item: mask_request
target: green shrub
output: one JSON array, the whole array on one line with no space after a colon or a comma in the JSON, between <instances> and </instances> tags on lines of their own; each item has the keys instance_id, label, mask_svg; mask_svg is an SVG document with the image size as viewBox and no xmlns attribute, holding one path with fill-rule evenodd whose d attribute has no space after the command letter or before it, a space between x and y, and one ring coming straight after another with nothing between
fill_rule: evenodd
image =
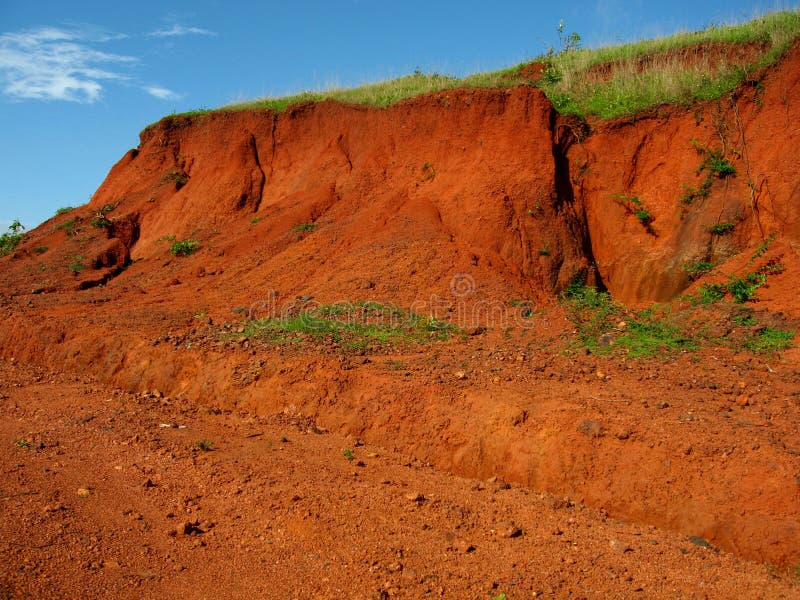
<instances>
[{"instance_id":1,"label":"green shrub","mask_svg":"<svg viewBox=\"0 0 800 600\"><path fill-rule=\"evenodd\" d=\"M767 327L748 339L744 343L745 347L755 352L764 353L775 352L789 348L793 346L792 341L796 334L794 331L775 329Z\"/></svg>"},{"instance_id":2,"label":"green shrub","mask_svg":"<svg viewBox=\"0 0 800 600\"><path fill-rule=\"evenodd\" d=\"M175 241L171 244L169 249L172 254L176 256L186 257L194 253L198 249L200 245L198 241L191 239Z\"/></svg>"},{"instance_id":3,"label":"green shrub","mask_svg":"<svg viewBox=\"0 0 800 600\"><path fill-rule=\"evenodd\" d=\"M18 220L14 220L8 228L8 232L0 235L0 257L4 256L14 251L22 239L24 227Z\"/></svg>"},{"instance_id":4,"label":"green shrub","mask_svg":"<svg viewBox=\"0 0 800 600\"><path fill-rule=\"evenodd\" d=\"M73 210L75 208L71 206L66 206L68 207L64 207L57 209L55 215L58 216L69 212Z\"/></svg>"},{"instance_id":5,"label":"green shrub","mask_svg":"<svg viewBox=\"0 0 800 600\"><path fill-rule=\"evenodd\" d=\"M727 289L733 297L736 303L743 303L752 300L756 297L755 291L766 283L766 275L762 273L749 273L743 278L733 275L729 276L729 280L727 285Z\"/></svg>"},{"instance_id":6,"label":"green shrub","mask_svg":"<svg viewBox=\"0 0 800 600\"><path fill-rule=\"evenodd\" d=\"M84 257L77 255L72 255L72 262L68 266L69 269L73 274L77 274L84 270L85 266L83 263Z\"/></svg>"},{"instance_id":7,"label":"green shrub","mask_svg":"<svg viewBox=\"0 0 800 600\"><path fill-rule=\"evenodd\" d=\"M296 225L292 227L292 232L310 232L314 230L317 224L310 222L303 222Z\"/></svg>"},{"instance_id":8,"label":"green shrub","mask_svg":"<svg viewBox=\"0 0 800 600\"><path fill-rule=\"evenodd\" d=\"M735 226L733 222L721 222L708 227L708 231L714 235L723 235L733 230Z\"/></svg>"},{"instance_id":9,"label":"green shrub","mask_svg":"<svg viewBox=\"0 0 800 600\"><path fill-rule=\"evenodd\" d=\"M690 279L693 281L700 278L710 272L714 267L713 263L702 261L691 263L684 263L683 268L688 274Z\"/></svg>"},{"instance_id":10,"label":"green shrub","mask_svg":"<svg viewBox=\"0 0 800 600\"><path fill-rule=\"evenodd\" d=\"M95 228L106 228L111 226L111 221L102 214L99 214L93 218L90 222L91 226Z\"/></svg>"}]
</instances>

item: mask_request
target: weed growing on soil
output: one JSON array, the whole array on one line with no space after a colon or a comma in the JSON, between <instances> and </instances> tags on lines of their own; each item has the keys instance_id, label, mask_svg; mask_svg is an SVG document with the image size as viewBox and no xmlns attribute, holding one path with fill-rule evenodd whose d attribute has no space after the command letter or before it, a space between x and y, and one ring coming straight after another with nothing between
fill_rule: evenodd
<instances>
[{"instance_id":1,"label":"weed growing on soil","mask_svg":"<svg viewBox=\"0 0 800 600\"><path fill-rule=\"evenodd\" d=\"M292 229L293 232L309 232L313 231L316 227L316 223L307 222L303 222L293 226Z\"/></svg>"},{"instance_id":2,"label":"weed growing on soil","mask_svg":"<svg viewBox=\"0 0 800 600\"><path fill-rule=\"evenodd\" d=\"M55 230L64 230L68 236L74 235L77 228L76 219L72 218L54 227Z\"/></svg>"},{"instance_id":3,"label":"weed growing on soil","mask_svg":"<svg viewBox=\"0 0 800 600\"><path fill-rule=\"evenodd\" d=\"M63 207L56 210L55 215L58 216L69 212L73 210L75 208L71 206L65 206L67 207Z\"/></svg>"},{"instance_id":4,"label":"weed growing on soil","mask_svg":"<svg viewBox=\"0 0 800 600\"><path fill-rule=\"evenodd\" d=\"M342 452L343 456L349 461L353 461L355 458L355 456L352 451L348 448L344 448Z\"/></svg>"},{"instance_id":5,"label":"weed growing on soil","mask_svg":"<svg viewBox=\"0 0 800 600\"><path fill-rule=\"evenodd\" d=\"M690 280L694 281L709 273L715 267L712 263L704 261L700 261L696 262L683 264L683 268L689 276Z\"/></svg>"},{"instance_id":6,"label":"weed growing on soil","mask_svg":"<svg viewBox=\"0 0 800 600\"><path fill-rule=\"evenodd\" d=\"M74 274L78 275L77 274L84 270L85 266L83 263L84 257L77 255L72 255L72 262L68 266L69 270Z\"/></svg>"},{"instance_id":7,"label":"weed growing on soil","mask_svg":"<svg viewBox=\"0 0 800 600\"><path fill-rule=\"evenodd\" d=\"M111 221L102 214L98 214L97 216L93 217L90 223L92 227L97 228L105 228L111 226Z\"/></svg>"},{"instance_id":8,"label":"weed growing on soil","mask_svg":"<svg viewBox=\"0 0 800 600\"><path fill-rule=\"evenodd\" d=\"M777 329L765 327L746 340L743 345L752 351L758 353L773 353L793 347L792 341L796 334L794 331Z\"/></svg>"},{"instance_id":9,"label":"weed growing on soil","mask_svg":"<svg viewBox=\"0 0 800 600\"><path fill-rule=\"evenodd\" d=\"M176 171L169 171L164 177L164 182L174 182L176 190L181 189L188 181L188 177L185 173Z\"/></svg>"},{"instance_id":10,"label":"weed growing on soil","mask_svg":"<svg viewBox=\"0 0 800 600\"><path fill-rule=\"evenodd\" d=\"M394 345L446 340L460 331L455 326L432 317L428 317L393 306L370 302L356 302L325 305L303 310L295 314L252 321L245 324L243 333L249 338L258 338L280 343L296 343L308 338L317 340L329 339L349 349L358 350L374 345L390 344Z\"/></svg>"},{"instance_id":11,"label":"weed growing on soil","mask_svg":"<svg viewBox=\"0 0 800 600\"><path fill-rule=\"evenodd\" d=\"M12 252L17 246L22 239L24 227L18 220L14 220L8 228L8 232L0 235L0 257L4 256Z\"/></svg>"},{"instance_id":12,"label":"weed growing on soil","mask_svg":"<svg viewBox=\"0 0 800 600\"><path fill-rule=\"evenodd\" d=\"M18 448L27 449L31 448L30 447L30 443L28 440L24 439L18 439L15 443Z\"/></svg>"},{"instance_id":13,"label":"weed growing on soil","mask_svg":"<svg viewBox=\"0 0 800 600\"><path fill-rule=\"evenodd\" d=\"M196 442L196 447L201 450L205 452L212 451L214 444L214 442L204 438Z\"/></svg>"},{"instance_id":14,"label":"weed growing on soil","mask_svg":"<svg viewBox=\"0 0 800 600\"><path fill-rule=\"evenodd\" d=\"M721 222L708 227L708 231L714 235L723 235L733 230L735 226L733 222Z\"/></svg>"},{"instance_id":15,"label":"weed growing on soil","mask_svg":"<svg viewBox=\"0 0 800 600\"><path fill-rule=\"evenodd\" d=\"M175 241L170 245L169 251L176 256L185 257L194 253L199 247L199 242L191 239Z\"/></svg>"},{"instance_id":16,"label":"weed growing on soil","mask_svg":"<svg viewBox=\"0 0 800 600\"><path fill-rule=\"evenodd\" d=\"M697 349L698 343L671 321L669 311L653 308L642 311L629 311L615 302L607 292L601 292L593 287L572 283L562 294L561 298L570 319L577 329L579 342L581 346L596 354L606 354L621 352L633 358L673 353L677 351Z\"/></svg>"},{"instance_id":17,"label":"weed growing on soil","mask_svg":"<svg viewBox=\"0 0 800 600\"><path fill-rule=\"evenodd\" d=\"M615 201L623 207L627 213L636 217L649 233L654 233L650 226L655 219L651 213L647 210L638 196L631 196L619 194L614 197Z\"/></svg>"}]
</instances>

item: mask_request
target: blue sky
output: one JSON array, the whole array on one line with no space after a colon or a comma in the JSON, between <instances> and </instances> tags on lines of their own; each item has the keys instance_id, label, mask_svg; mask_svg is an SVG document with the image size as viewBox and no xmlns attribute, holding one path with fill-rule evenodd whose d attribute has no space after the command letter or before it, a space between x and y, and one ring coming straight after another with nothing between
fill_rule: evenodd
<instances>
[{"instance_id":1,"label":"blue sky","mask_svg":"<svg viewBox=\"0 0 800 600\"><path fill-rule=\"evenodd\" d=\"M138 131L166 114L260 97L339 85L352 85L406 74L417 68L457 75L509 66L541 53L557 43L556 28L562 18L568 32L578 32L587 46L620 42L746 19L768 10L793 7L796 3L724 1L662 3L640 0L574 0L570 3L534 2L344 0L242 3L213 0L182 2L139 0L135 2L0 0L0 182L0 233L16 218L29 228L52 216L58 207L84 204L124 152L138 144Z\"/></svg>"}]
</instances>

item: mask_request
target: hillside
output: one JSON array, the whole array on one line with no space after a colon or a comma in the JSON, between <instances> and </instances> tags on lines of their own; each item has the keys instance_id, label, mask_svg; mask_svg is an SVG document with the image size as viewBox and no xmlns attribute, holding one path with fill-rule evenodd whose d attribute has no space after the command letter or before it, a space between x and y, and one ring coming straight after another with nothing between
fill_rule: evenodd
<instances>
[{"instance_id":1,"label":"hillside","mask_svg":"<svg viewBox=\"0 0 800 600\"><path fill-rule=\"evenodd\" d=\"M14 378L21 364L88 376L98 385L164 399L164 406L208 406L266 419L288 414L314 420L316 427L431 464L441 477L495 478L559 497L615 520L667 530L784 573L800 562L799 353L791 341L800 321L800 303L793 287L800 276L800 128L800 45L787 40L781 54L774 43L721 39L580 64L602 81L663 62L719 66L724 56L743 69L739 83L715 97L654 105L611 119L559 102L550 85L568 79L572 50L514 71L501 87L455 86L372 107L323 98L169 116L143 130L138 146L119 160L87 205L65 211L27 234L0 259L0 356ZM46 435L29 414L17 434L6 428L5 437ZM562 78L539 84L549 68L558 67Z\"/></svg>"}]
</instances>

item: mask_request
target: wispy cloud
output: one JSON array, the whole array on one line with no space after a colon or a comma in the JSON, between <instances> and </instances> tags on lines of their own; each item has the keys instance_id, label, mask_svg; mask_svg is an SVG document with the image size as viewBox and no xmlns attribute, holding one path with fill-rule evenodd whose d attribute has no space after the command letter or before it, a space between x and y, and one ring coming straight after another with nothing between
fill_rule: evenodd
<instances>
[{"instance_id":1,"label":"wispy cloud","mask_svg":"<svg viewBox=\"0 0 800 600\"><path fill-rule=\"evenodd\" d=\"M189 27L178 24L174 24L168 29L162 29L154 31L148 34L151 37L174 37L190 35L199 35L216 36L217 33L206 29L195 27Z\"/></svg>"},{"instance_id":2,"label":"wispy cloud","mask_svg":"<svg viewBox=\"0 0 800 600\"><path fill-rule=\"evenodd\" d=\"M161 86L155 85L144 86L144 90L151 95L159 99L164 100L176 100L181 99L182 95Z\"/></svg>"},{"instance_id":3,"label":"wispy cloud","mask_svg":"<svg viewBox=\"0 0 800 600\"><path fill-rule=\"evenodd\" d=\"M108 36L96 38L89 34L78 31L51 27L41 27L20 32L0 34L0 84L5 95L17 99L60 100L93 103L101 97L104 83L108 81L130 79L121 69L126 65L132 65L138 61L135 57L104 52L93 48L92 44L101 43L108 40Z\"/></svg>"}]
</instances>

